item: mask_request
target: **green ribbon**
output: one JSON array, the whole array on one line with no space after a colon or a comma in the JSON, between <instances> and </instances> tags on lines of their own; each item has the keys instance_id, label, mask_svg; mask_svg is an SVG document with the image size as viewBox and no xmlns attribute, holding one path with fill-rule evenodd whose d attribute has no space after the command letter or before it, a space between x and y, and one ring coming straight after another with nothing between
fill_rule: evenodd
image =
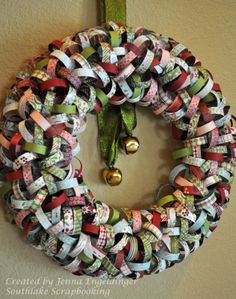
<instances>
[{"instance_id":1,"label":"green ribbon","mask_svg":"<svg viewBox=\"0 0 236 299\"><path fill-rule=\"evenodd\" d=\"M112 21L115 22L121 22L126 23L126 0L100 0L100 19L101 23Z\"/></svg>"},{"instance_id":2,"label":"green ribbon","mask_svg":"<svg viewBox=\"0 0 236 299\"><path fill-rule=\"evenodd\" d=\"M126 101L120 107L121 115L123 123L124 126L127 134L131 136L133 131L137 124L136 117L135 109L135 105L130 103Z\"/></svg>"},{"instance_id":3,"label":"green ribbon","mask_svg":"<svg viewBox=\"0 0 236 299\"><path fill-rule=\"evenodd\" d=\"M100 147L102 156L106 164L109 168L113 167L118 157L119 140L123 127L128 135L132 135L132 130L136 127L136 122L135 105L128 102L126 102L119 106L108 104L103 107L102 111L98 112L98 126Z\"/></svg>"},{"instance_id":4,"label":"green ribbon","mask_svg":"<svg viewBox=\"0 0 236 299\"><path fill-rule=\"evenodd\" d=\"M101 101L101 91L99 94L97 90L97 95L103 105L102 110L97 114L98 120L98 130L101 153L104 160L108 167L111 168L115 163L117 159L118 155L119 140L123 127L128 135L132 135L132 130L135 128L136 124L135 105L127 102L117 106ZM109 21L126 23L126 0L99 0L100 8L100 23L110 22ZM117 38L117 34L115 31L111 33L111 37L113 46L118 46L120 42Z\"/></svg>"},{"instance_id":5,"label":"green ribbon","mask_svg":"<svg viewBox=\"0 0 236 299\"><path fill-rule=\"evenodd\" d=\"M113 105L107 104L103 109L102 111L98 113L98 121L99 137L101 153L104 160L108 167L112 167L114 164L118 156L118 144L119 138L121 131L121 118L119 112L119 107Z\"/></svg>"}]
</instances>

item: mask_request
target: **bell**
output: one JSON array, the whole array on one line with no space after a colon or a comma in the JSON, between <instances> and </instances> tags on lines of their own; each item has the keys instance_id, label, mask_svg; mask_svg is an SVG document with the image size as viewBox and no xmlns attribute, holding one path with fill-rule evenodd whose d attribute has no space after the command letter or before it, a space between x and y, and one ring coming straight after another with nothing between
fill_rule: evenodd
<instances>
[{"instance_id":1,"label":"bell","mask_svg":"<svg viewBox=\"0 0 236 299\"><path fill-rule=\"evenodd\" d=\"M132 154L136 153L140 145L138 138L137 138L133 136L126 136L121 139L121 146L124 151L125 149L126 154Z\"/></svg>"},{"instance_id":2,"label":"bell","mask_svg":"<svg viewBox=\"0 0 236 299\"><path fill-rule=\"evenodd\" d=\"M111 169L106 168L104 170L103 168L102 174L105 181L105 182L111 186L116 186L120 184L122 180L122 175L121 171L117 168L109 168Z\"/></svg>"}]
</instances>

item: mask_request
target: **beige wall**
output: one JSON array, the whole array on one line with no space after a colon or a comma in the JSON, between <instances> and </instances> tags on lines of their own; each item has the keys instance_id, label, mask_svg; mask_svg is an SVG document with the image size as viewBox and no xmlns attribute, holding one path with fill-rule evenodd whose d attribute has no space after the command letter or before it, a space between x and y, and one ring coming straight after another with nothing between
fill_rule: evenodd
<instances>
[{"instance_id":1,"label":"beige wall","mask_svg":"<svg viewBox=\"0 0 236 299\"><path fill-rule=\"evenodd\" d=\"M132 26L144 26L157 32L172 36L186 45L202 60L204 66L210 69L216 81L220 82L225 95L232 107L232 111L236 113L235 97L236 93L236 65L235 52L236 30L236 1L224 0L127 0L127 23ZM105 294L112 298L167 298L171 299L220 298L236 298L236 253L235 221L236 209L236 188L234 183L229 207L225 211L219 227L210 239L205 241L204 245L184 262L159 275L147 277L129 286L107 285L99 287L102 294L73 296L72 298L104 298ZM48 43L54 39L62 38L74 32L97 24L96 0L0 0L0 97L2 102L7 89L14 80L14 76L26 60L46 49ZM172 164L171 157L171 146L169 129L159 117L156 121L151 113L138 109L138 126L135 134L141 140L141 149L135 157L120 157L117 166L123 170L125 180L120 187L110 189L99 181L98 172L103 166L96 150L96 119L90 116L88 129L81 139L82 150L79 156L86 166L84 176L98 198L113 206L144 207L152 202L152 194L160 182L164 182ZM15 288L7 278L31 278L42 281L43 277L53 281L55 287L58 278L69 279L76 278L56 265L41 253L36 251L23 241L16 227L6 222L1 208L0 213L0 241L0 272L1 298L14 298L6 295L6 287ZM76 287L94 289L94 282L78 276L77 281L84 285ZM63 285L58 290L76 289L75 286ZM44 296L19 296L15 298L47 298ZM50 298L70 298L66 296L53 294ZM43 287L50 290L45 281Z\"/></svg>"}]
</instances>

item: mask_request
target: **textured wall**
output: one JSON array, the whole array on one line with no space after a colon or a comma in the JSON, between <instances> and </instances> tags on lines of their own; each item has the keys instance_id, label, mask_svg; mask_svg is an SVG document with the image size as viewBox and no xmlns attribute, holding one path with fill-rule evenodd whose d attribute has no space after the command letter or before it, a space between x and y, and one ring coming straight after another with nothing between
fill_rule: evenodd
<instances>
[{"instance_id":1,"label":"textured wall","mask_svg":"<svg viewBox=\"0 0 236 299\"><path fill-rule=\"evenodd\" d=\"M54 294L49 298L69 298L65 291L76 288L94 290L91 295L81 294L79 298L103 298L107 295L111 298L122 298L128 294L129 298L168 298L172 299L199 298L235 298L236 288L235 284L236 276L235 266L236 262L235 252L236 244L235 232L236 196L235 183L232 188L231 201L222 218L219 227L209 240L206 240L202 247L184 262L157 276L146 277L138 282L129 284L96 286L93 281L77 277L77 286L70 286L71 280L76 278L59 267L41 253L28 246L15 227L6 222L1 208L0 213L1 230L0 263L0 272L1 298L15 298L7 295L7 287L21 289L10 278L16 279L31 278L36 280L31 287L42 285L44 289L52 290L48 285L51 281L59 291L64 292L64 296ZM172 36L188 46L202 61L204 66L210 69L214 76L216 82L220 82L225 95L232 107L232 112L236 112L235 96L236 92L235 78L236 74L235 46L236 36L236 0L197 0L127 0L127 23L132 26L144 26L157 32ZM2 103L7 89L14 80L14 76L26 60L46 49L48 43L57 38L61 38L74 32L97 24L97 2L93 0L0 0L0 98ZM124 181L121 186L113 189L103 185L99 179L98 172L103 166L98 154L96 138L97 134L96 119L91 115L87 131L81 138L82 151L79 156L85 166L84 178L98 198L113 206L144 207L152 202L153 193L157 185L164 182L172 164L171 157L171 146L169 129L160 118L156 118L150 113L138 108L138 126L134 133L141 140L141 150L133 157L121 156L117 164L124 174ZM42 295L32 296L17 295L16 298L47 298ZM56 287L59 278L70 280Z\"/></svg>"}]
</instances>

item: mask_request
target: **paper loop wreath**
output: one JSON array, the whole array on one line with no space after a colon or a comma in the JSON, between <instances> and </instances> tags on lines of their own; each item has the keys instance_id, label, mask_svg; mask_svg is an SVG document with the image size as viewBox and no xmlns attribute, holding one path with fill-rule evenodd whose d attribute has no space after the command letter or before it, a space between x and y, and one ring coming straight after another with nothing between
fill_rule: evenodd
<instances>
[{"instance_id":1,"label":"paper loop wreath","mask_svg":"<svg viewBox=\"0 0 236 299\"><path fill-rule=\"evenodd\" d=\"M110 22L100 27L88 29L59 41L53 41L49 46L49 51L43 55L32 60L27 69L19 73L16 81L8 94L2 114L0 158L2 179L11 183L11 189L5 195L7 206L16 223L23 231L24 236L38 249L42 250L66 269L77 275L83 274L104 277L130 277L134 279L150 273L157 273L183 260L201 245L205 237L209 237L218 224L221 214L229 199L230 186L233 176L233 166L235 155L235 129L230 125L231 117L218 84L213 82L212 74L202 67L200 63L186 47L171 38L157 34L141 27L134 29L121 24ZM155 114L160 114L172 125L173 137L183 141L183 147L173 153L173 158L181 162L170 172L169 181L174 189L173 193L158 199L156 205L144 210L133 210L125 208L115 209L96 199L83 181L82 169L76 169L71 162L79 150L77 135L86 127L86 113L94 113L109 104L122 105L125 101L146 107L151 107Z\"/></svg>"}]
</instances>

